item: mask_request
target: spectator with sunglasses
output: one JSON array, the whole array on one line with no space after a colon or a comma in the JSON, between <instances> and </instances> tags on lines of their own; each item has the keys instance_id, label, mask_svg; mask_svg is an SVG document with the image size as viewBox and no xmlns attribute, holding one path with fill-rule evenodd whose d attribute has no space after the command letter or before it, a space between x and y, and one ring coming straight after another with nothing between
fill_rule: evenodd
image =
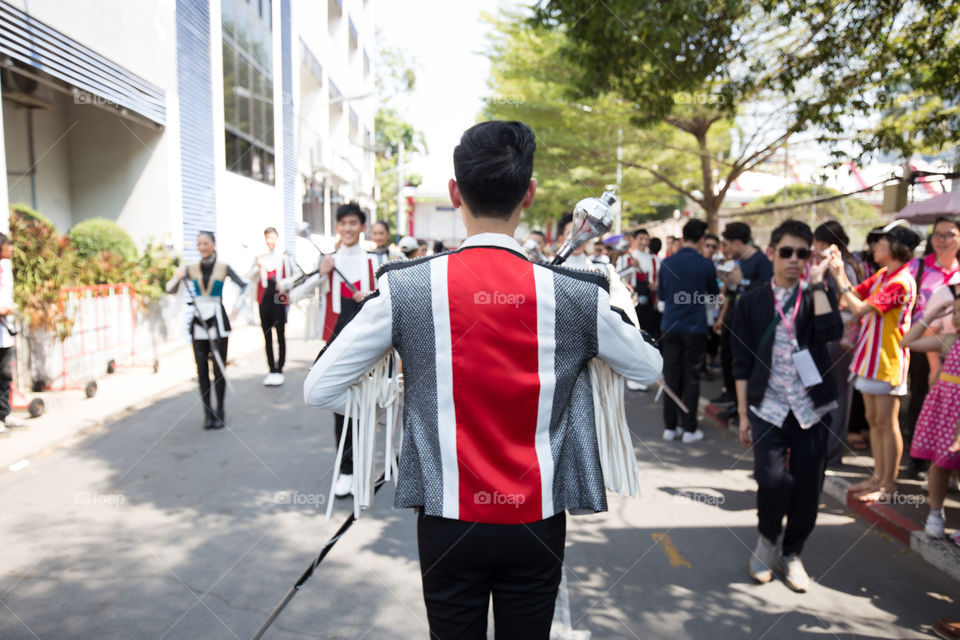
<instances>
[{"instance_id":1,"label":"spectator with sunglasses","mask_svg":"<svg viewBox=\"0 0 960 640\"><path fill-rule=\"evenodd\" d=\"M740 441L746 447L753 446L757 496L759 540L748 564L748 572L759 584L771 581L775 567L781 571L787 586L798 592L808 591L810 580L800 559L805 541L814 529L825 468L825 456L831 410L836 406L837 388L833 381L827 343L841 338L843 326L835 296L825 288L823 278L830 262L824 261L809 270L809 285L800 280L811 253L813 235L808 225L796 220L786 220L771 233L774 273L769 285L757 286L741 295L733 311L733 333L741 338L733 342L733 372L737 389Z\"/></svg>"}]
</instances>

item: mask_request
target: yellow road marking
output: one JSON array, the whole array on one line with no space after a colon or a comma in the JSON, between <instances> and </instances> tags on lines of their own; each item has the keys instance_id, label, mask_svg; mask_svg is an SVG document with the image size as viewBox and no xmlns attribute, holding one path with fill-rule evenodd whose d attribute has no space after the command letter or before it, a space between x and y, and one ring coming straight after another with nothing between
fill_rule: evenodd
<instances>
[{"instance_id":1,"label":"yellow road marking","mask_svg":"<svg viewBox=\"0 0 960 640\"><path fill-rule=\"evenodd\" d=\"M668 534L654 533L651 536L655 543L659 542L665 553L672 567L684 566L688 568L692 568L691 563L681 555L676 546Z\"/></svg>"}]
</instances>

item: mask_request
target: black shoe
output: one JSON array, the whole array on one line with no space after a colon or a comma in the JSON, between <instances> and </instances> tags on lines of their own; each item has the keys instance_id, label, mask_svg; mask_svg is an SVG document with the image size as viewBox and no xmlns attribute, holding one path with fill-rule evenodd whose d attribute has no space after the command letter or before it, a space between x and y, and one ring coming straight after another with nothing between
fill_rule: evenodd
<instances>
[{"instance_id":1,"label":"black shoe","mask_svg":"<svg viewBox=\"0 0 960 640\"><path fill-rule=\"evenodd\" d=\"M213 429L221 429L225 427L224 410L222 404L217 408Z\"/></svg>"},{"instance_id":2,"label":"black shoe","mask_svg":"<svg viewBox=\"0 0 960 640\"><path fill-rule=\"evenodd\" d=\"M738 411L736 405L734 405L717 414L718 419L726 420L730 420L738 416Z\"/></svg>"},{"instance_id":3,"label":"black shoe","mask_svg":"<svg viewBox=\"0 0 960 640\"><path fill-rule=\"evenodd\" d=\"M205 415L203 428L208 430L218 428L214 425L216 425L216 416L212 410L205 410Z\"/></svg>"},{"instance_id":4,"label":"black shoe","mask_svg":"<svg viewBox=\"0 0 960 640\"><path fill-rule=\"evenodd\" d=\"M721 395L715 398L710 400L710 403L716 406L720 407L724 407L736 404L736 399L731 395L725 391Z\"/></svg>"}]
</instances>

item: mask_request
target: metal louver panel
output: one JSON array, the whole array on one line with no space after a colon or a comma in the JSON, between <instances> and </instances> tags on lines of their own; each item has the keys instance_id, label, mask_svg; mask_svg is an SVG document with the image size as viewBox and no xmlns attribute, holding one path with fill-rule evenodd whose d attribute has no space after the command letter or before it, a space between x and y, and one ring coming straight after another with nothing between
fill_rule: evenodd
<instances>
[{"instance_id":1,"label":"metal louver panel","mask_svg":"<svg viewBox=\"0 0 960 640\"><path fill-rule=\"evenodd\" d=\"M165 95L164 91L83 45L5 2L0 2L0 53L18 62L43 72L75 89L89 93L130 112L134 112L162 126L166 124Z\"/></svg>"},{"instance_id":2,"label":"metal louver panel","mask_svg":"<svg viewBox=\"0 0 960 640\"><path fill-rule=\"evenodd\" d=\"M281 0L280 7L281 57L282 113L282 156L283 176L282 180L283 196L283 224L285 248L289 253L296 253L295 213L296 155L295 153L292 60L291 0Z\"/></svg>"},{"instance_id":3,"label":"metal louver panel","mask_svg":"<svg viewBox=\"0 0 960 640\"><path fill-rule=\"evenodd\" d=\"M176 9L177 21L177 77L179 100L180 128L181 176L184 245L184 258L191 262L198 259L195 241L198 232L202 230L215 230L216 220L214 135L210 45L210 15L207 0L177 0Z\"/></svg>"}]
</instances>

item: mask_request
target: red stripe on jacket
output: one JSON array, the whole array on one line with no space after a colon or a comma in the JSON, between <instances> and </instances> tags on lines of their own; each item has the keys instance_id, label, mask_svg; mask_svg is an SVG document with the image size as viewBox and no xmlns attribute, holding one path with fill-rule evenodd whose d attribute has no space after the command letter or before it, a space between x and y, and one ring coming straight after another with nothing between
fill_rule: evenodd
<instances>
[{"instance_id":1,"label":"red stripe on jacket","mask_svg":"<svg viewBox=\"0 0 960 640\"><path fill-rule=\"evenodd\" d=\"M447 277L451 334L453 399L455 408L459 487L459 520L499 523L533 522L542 519L541 479L535 444L539 399L539 388L536 290L532 264L501 249L471 248L449 256Z\"/></svg>"}]
</instances>

